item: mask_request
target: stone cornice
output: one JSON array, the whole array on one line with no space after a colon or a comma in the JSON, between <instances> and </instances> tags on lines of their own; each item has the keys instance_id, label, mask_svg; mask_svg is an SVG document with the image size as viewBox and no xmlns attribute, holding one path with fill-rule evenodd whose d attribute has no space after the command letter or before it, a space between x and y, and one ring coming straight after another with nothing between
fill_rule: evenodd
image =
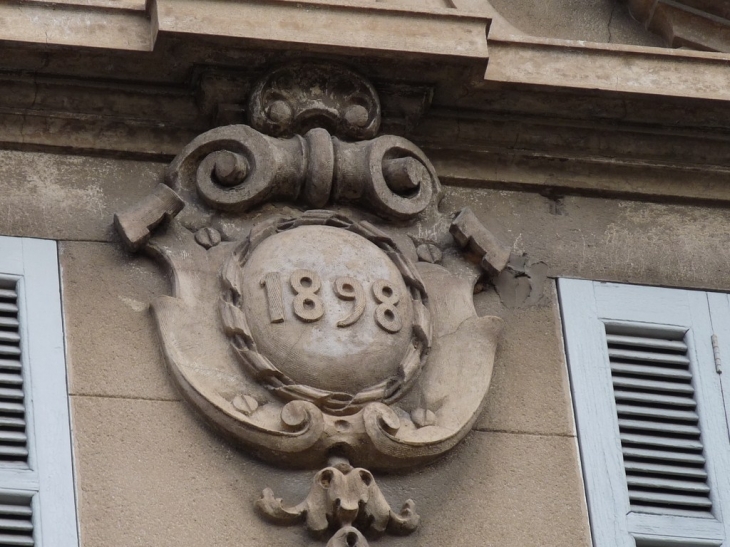
<instances>
[{"instance_id":1,"label":"stone cornice","mask_svg":"<svg viewBox=\"0 0 730 547\"><path fill-rule=\"evenodd\" d=\"M68 46L126 51L152 51L160 37L167 35L184 35L194 39L227 38L242 41L288 44L319 51L331 50L369 52L399 56L446 57L487 61L486 37L491 18L453 9L417 10L395 6L338 0L255 0L244 2L225 0L149 0L145 5L136 0L113 3L106 0L28 0L23 2L7 2L0 4L0 40L54 46Z\"/></svg>"},{"instance_id":2,"label":"stone cornice","mask_svg":"<svg viewBox=\"0 0 730 547\"><path fill-rule=\"evenodd\" d=\"M179 6L157 20L161 25L152 51L52 47L15 40L7 41L0 55L0 141L5 147L168 160L196 135L216 126L246 122L245 101L254 82L273 66L299 58L339 62L356 69L374 82L383 105L383 131L408 137L426 150L446 184L542 189L554 193L636 194L656 199L730 200L728 147L730 143L730 56L724 54L528 38L498 26L491 29L488 66L485 46L456 55L454 35L432 45L411 40L408 52L393 42L365 45L337 36L327 27L328 44L322 38L269 34L269 41L246 34L237 22L225 37L215 24L222 15L214 13L195 30L181 15L198 3L186 0L158 0L157 6ZM436 33L455 28L476 39L476 28L486 29L490 19L458 15L458 10L433 10L416 15L403 9L374 9L346 2L297 2L261 0L245 6L278 5L277 9L302 9L312 17L333 17L342 9L394 18L380 29L398 35L397 25L408 19L433 24ZM94 6L79 6L84 0L59 1L53 8L59 14L110 14L152 22L137 0L125 0L125 9L110 9L104 0L88 0ZM1 10L51 9L48 2L0 5Z\"/></svg>"},{"instance_id":3,"label":"stone cornice","mask_svg":"<svg viewBox=\"0 0 730 547\"><path fill-rule=\"evenodd\" d=\"M698 99L730 100L730 54L658 48L523 37L518 38L490 38L490 61L486 76L487 81L563 88Z\"/></svg>"},{"instance_id":4,"label":"stone cornice","mask_svg":"<svg viewBox=\"0 0 730 547\"><path fill-rule=\"evenodd\" d=\"M725 0L630 0L629 4L632 15L646 26L650 30L663 37L669 46L676 47L684 47L706 51L730 52L730 10Z\"/></svg>"}]
</instances>

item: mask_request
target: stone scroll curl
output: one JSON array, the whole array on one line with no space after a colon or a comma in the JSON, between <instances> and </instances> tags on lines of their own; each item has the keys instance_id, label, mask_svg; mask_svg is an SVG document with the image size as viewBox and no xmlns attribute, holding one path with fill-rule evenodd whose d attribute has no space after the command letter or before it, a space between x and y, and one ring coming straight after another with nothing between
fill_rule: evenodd
<instances>
[{"instance_id":1,"label":"stone scroll curl","mask_svg":"<svg viewBox=\"0 0 730 547\"><path fill-rule=\"evenodd\" d=\"M243 124L209 130L195 139L180 153L167 170L166 181L173 190L190 199L197 195L207 206L218 210L237 213L245 212L266 201L300 201L312 207L323 207L329 203L358 204L386 218L401 220L411 219L424 211L440 192L440 184L433 167L421 150L408 140L395 136L382 136L368 141L348 143L331 136L324 128L314 128L302 136L296 135L288 139L271 138Z\"/></svg>"}]
</instances>

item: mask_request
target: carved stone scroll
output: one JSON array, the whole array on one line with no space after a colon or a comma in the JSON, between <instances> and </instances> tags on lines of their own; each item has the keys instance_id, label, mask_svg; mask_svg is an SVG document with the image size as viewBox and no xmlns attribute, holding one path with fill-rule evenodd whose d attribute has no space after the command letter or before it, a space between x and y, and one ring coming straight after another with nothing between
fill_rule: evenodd
<instances>
[{"instance_id":1,"label":"carved stone scroll","mask_svg":"<svg viewBox=\"0 0 730 547\"><path fill-rule=\"evenodd\" d=\"M366 206L384 217L403 220L412 218L423 212L440 192L440 185L433 166L421 151L410 141L397 136L382 136L372 140L356 143L347 143L331 136L322 128L312 129L302 137L298 135L286 140L268 137L244 125L234 125L208 131L192 141L171 164L167 171L166 180L173 189L190 200L198 195L210 208L237 213L244 212L266 201L281 200L290 201L301 200L313 207L321 207L328 203L354 203Z\"/></svg>"}]
</instances>

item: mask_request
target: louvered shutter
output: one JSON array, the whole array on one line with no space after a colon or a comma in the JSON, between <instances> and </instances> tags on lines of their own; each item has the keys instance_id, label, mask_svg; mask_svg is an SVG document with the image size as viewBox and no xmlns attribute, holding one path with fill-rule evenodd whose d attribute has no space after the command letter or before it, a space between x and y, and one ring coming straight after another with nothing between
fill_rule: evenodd
<instances>
[{"instance_id":1,"label":"louvered shutter","mask_svg":"<svg viewBox=\"0 0 730 547\"><path fill-rule=\"evenodd\" d=\"M69 421L57 252L55 242L29 239L0 237L0 546L78 547L75 498L74 494Z\"/></svg>"},{"instance_id":2,"label":"louvered shutter","mask_svg":"<svg viewBox=\"0 0 730 547\"><path fill-rule=\"evenodd\" d=\"M20 496L6 496L0 495L0 546L32 546L36 544L33 535L34 529L32 503L31 498Z\"/></svg>"},{"instance_id":3,"label":"louvered shutter","mask_svg":"<svg viewBox=\"0 0 730 547\"><path fill-rule=\"evenodd\" d=\"M729 546L730 445L723 407L722 391L714 360L712 318L707 294L702 292L560 279L559 288L565 340L594 547Z\"/></svg>"},{"instance_id":4,"label":"louvered shutter","mask_svg":"<svg viewBox=\"0 0 730 547\"><path fill-rule=\"evenodd\" d=\"M21 341L19 317L17 280L0 278L0 462L11 462L26 463L28 454L25 415L25 411L21 354Z\"/></svg>"}]
</instances>

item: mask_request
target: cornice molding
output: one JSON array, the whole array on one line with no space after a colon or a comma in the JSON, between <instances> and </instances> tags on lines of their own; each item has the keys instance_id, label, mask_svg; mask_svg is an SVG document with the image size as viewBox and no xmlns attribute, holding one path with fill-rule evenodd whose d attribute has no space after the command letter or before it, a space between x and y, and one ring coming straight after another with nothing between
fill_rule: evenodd
<instances>
[{"instance_id":1,"label":"cornice molding","mask_svg":"<svg viewBox=\"0 0 730 547\"><path fill-rule=\"evenodd\" d=\"M629 5L632 15L645 25L647 29L663 37L670 47L683 47L697 50L730 53L730 4L725 0L630 0Z\"/></svg>"},{"instance_id":2,"label":"cornice molding","mask_svg":"<svg viewBox=\"0 0 730 547\"><path fill-rule=\"evenodd\" d=\"M332 61L346 64L372 80L382 101L382 130L411 139L428 152L445 184L550 189L561 192L632 194L658 199L730 200L728 145L730 141L730 56L726 54L542 39L492 32L489 39L489 63L485 73L486 57L439 53L419 51L388 53L385 43L376 50L353 45L338 47L314 43L305 48L281 42L213 36L215 15L205 31L179 34L169 29L160 32L153 52L140 53L99 49L45 47L9 42L0 54L0 140L6 148L120 156L168 161L194 136L217 126L247 122L246 95L265 71L295 59ZM284 10L304 9L312 17L328 17L333 13L379 13L395 24L414 14L402 8L375 8L347 2L257 0L244 5L226 1L227 6L277 5ZM109 8L107 0L88 0L94 6L80 5L84 0L59 0L53 5L58 14L108 14L147 20L137 0L126 0L124 10ZM422 11L421 16L446 33L450 25L485 29L490 17L461 16L456 9ZM158 0L157 6L190 4L189 0ZM26 2L27 9L50 9L48 2ZM172 30L176 17L165 15L167 28ZM19 5L0 4L0 11Z\"/></svg>"},{"instance_id":3,"label":"cornice molding","mask_svg":"<svg viewBox=\"0 0 730 547\"><path fill-rule=\"evenodd\" d=\"M0 18L4 23L0 32L0 40L46 46L66 46L123 51L153 52L158 40L165 35L188 36L197 39L226 39L295 45L314 51L367 52L378 54L435 58L460 58L485 62L488 56L486 39L491 17L452 9L424 9L342 0L254 0L243 2L224 0L148 0L144 6L137 0L128 0L114 4L106 0L28 0L0 3Z\"/></svg>"},{"instance_id":4,"label":"cornice molding","mask_svg":"<svg viewBox=\"0 0 730 547\"><path fill-rule=\"evenodd\" d=\"M635 95L642 94L663 97L678 97L690 99L730 100L730 58L728 54L658 48L523 37L519 39L490 39L490 60L485 80L495 82L620 93Z\"/></svg>"}]
</instances>

